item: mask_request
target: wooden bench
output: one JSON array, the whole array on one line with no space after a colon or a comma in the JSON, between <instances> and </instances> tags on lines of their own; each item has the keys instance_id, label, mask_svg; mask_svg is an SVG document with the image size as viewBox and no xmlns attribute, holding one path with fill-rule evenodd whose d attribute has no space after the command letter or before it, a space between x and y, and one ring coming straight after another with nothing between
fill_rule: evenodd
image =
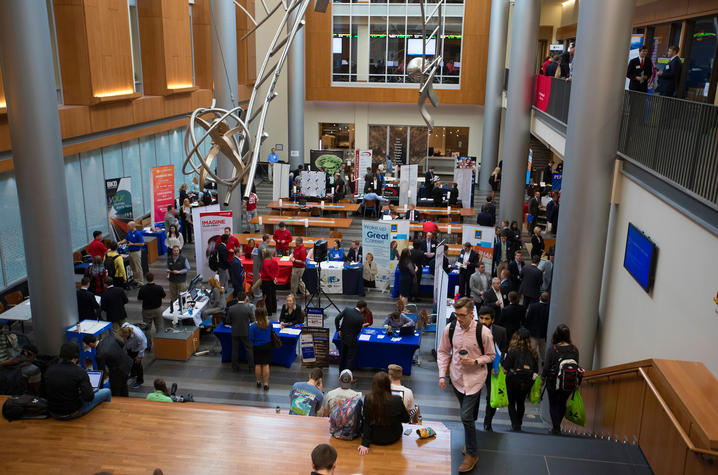
<instances>
[{"instance_id":1,"label":"wooden bench","mask_svg":"<svg viewBox=\"0 0 718 475\"><path fill-rule=\"evenodd\" d=\"M285 211L296 212L302 209L306 209L340 213L343 218L347 218L347 213L353 213L357 212L359 208L359 204L349 203L332 203L326 200L323 207L321 206L321 202L307 202L304 206L287 199L282 199L281 207L278 200L270 202L266 207L272 210L279 210L281 216Z\"/></svg>"},{"instance_id":2,"label":"wooden bench","mask_svg":"<svg viewBox=\"0 0 718 475\"><path fill-rule=\"evenodd\" d=\"M258 224L261 217L266 234L272 234L280 222L284 222L287 227L294 227L293 236L303 236L305 232L305 228L317 227L328 228L333 231L338 228L347 229L351 226L352 219L348 218L306 217L286 217L269 215L255 216L250 221L251 224Z\"/></svg>"},{"instance_id":3,"label":"wooden bench","mask_svg":"<svg viewBox=\"0 0 718 475\"><path fill-rule=\"evenodd\" d=\"M272 409L200 403L165 403L119 397L102 404L83 417L69 421L44 420L8 422L0 418L0 455L3 474L50 473L97 473L150 474L156 467L168 474L187 473L235 474L247 473L297 474L311 472L311 452L317 444L329 443L338 450L336 474L374 473L401 474L451 474L450 432L442 423L426 422L438 433L435 438L419 440L415 431L391 446L371 446L368 456L359 456L357 448L362 440L344 441L330 437L328 418L289 416L284 409L280 415ZM419 427L405 424L405 428L415 429Z\"/></svg>"}]
</instances>

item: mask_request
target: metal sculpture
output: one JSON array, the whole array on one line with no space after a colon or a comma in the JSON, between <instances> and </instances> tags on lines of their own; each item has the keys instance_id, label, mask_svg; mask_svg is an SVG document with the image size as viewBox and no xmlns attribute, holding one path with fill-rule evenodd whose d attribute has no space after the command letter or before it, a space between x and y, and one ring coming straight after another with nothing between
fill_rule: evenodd
<instances>
[{"instance_id":1,"label":"metal sculpture","mask_svg":"<svg viewBox=\"0 0 718 475\"><path fill-rule=\"evenodd\" d=\"M443 61L441 53L436 54L431 62L427 62L426 53L427 43L434 37L441 30L443 21L443 10L447 0L437 0L431 13L427 16L425 12L425 0L421 0L420 3L422 18L422 27L423 43L422 56L419 64L418 58L413 59L412 63L416 61L416 64L409 64L407 68L410 77L416 81L421 83L419 90L419 96L418 103L421 116L431 131L434 126L434 122L429 112L426 107L426 101L429 100L434 107L438 106L439 100L433 88L433 84L434 78ZM437 19L437 25L427 37L427 26L433 19Z\"/></svg>"},{"instance_id":2,"label":"metal sculpture","mask_svg":"<svg viewBox=\"0 0 718 475\"><path fill-rule=\"evenodd\" d=\"M254 179L262 143L269 137L269 133L264 129L269 105L278 95L275 88L290 49L298 31L305 26L304 16L311 0L279 0L273 8L269 8L265 0L261 0L265 16L258 20L240 3L233 1L254 25L241 39L244 40L255 32L275 14L281 14L282 18L267 49L246 109L239 107L229 110L218 108L213 104L211 108L199 108L192 113L185 137L185 145L186 157L182 172L187 175L198 173L202 189L206 180L228 186L228 190L223 203L228 205L233 189L243 180L250 184ZM231 177L220 177L213 170L213 161L220 151L231 161L234 169ZM206 138L211 138L213 144L208 154L204 158L197 148ZM194 130L197 125L206 131L198 142ZM263 99L258 98L261 86L269 80L268 87ZM245 197L249 196L252 187L246 187ZM317 2L315 8L320 11L321 2Z\"/></svg>"}]
</instances>

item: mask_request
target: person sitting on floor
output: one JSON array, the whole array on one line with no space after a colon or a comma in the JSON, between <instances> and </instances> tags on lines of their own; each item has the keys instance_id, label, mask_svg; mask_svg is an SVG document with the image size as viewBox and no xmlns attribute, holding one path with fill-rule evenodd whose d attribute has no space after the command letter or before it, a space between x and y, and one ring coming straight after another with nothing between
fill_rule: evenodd
<instances>
[{"instance_id":1,"label":"person sitting on floor","mask_svg":"<svg viewBox=\"0 0 718 475\"><path fill-rule=\"evenodd\" d=\"M301 415L316 416L319 409L323 402L324 396L322 392L322 384L323 372L321 368L314 368L310 373L308 382L298 382L294 384L290 392L290 408L289 413L295 415Z\"/></svg>"},{"instance_id":2,"label":"person sitting on floor","mask_svg":"<svg viewBox=\"0 0 718 475\"><path fill-rule=\"evenodd\" d=\"M415 407L416 404L414 398L413 391L401 384L401 378L403 373L403 369L400 365L394 364L390 364L388 367L388 373L391 383L391 390L393 395L397 395L401 397L404 403L405 408L409 414L412 421L415 421L418 416L418 406Z\"/></svg>"},{"instance_id":3,"label":"person sitting on floor","mask_svg":"<svg viewBox=\"0 0 718 475\"><path fill-rule=\"evenodd\" d=\"M348 399L355 397L362 398L362 393L351 389L352 383L354 380L352 372L348 369L344 369L339 376L339 387L327 392L320 409L317 413L317 416L326 417L330 415L334 409Z\"/></svg>"},{"instance_id":4,"label":"person sitting on floor","mask_svg":"<svg viewBox=\"0 0 718 475\"><path fill-rule=\"evenodd\" d=\"M365 399L363 414L363 428L362 441L358 449L360 455L366 455L369 451L370 444L389 445L401 439L403 428L402 423L408 423L410 419L401 397L392 395L390 377L383 371L375 374L372 381L372 391Z\"/></svg>"},{"instance_id":5,"label":"person sitting on floor","mask_svg":"<svg viewBox=\"0 0 718 475\"><path fill-rule=\"evenodd\" d=\"M164 380L159 378L154 380L154 391L146 396L146 400L152 401L165 402L173 402L168 389Z\"/></svg>"}]
</instances>

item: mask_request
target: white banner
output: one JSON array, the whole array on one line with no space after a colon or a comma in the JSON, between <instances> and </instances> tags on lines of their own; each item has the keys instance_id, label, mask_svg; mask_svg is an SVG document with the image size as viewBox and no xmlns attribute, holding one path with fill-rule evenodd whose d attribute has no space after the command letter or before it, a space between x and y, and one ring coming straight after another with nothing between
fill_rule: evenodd
<instances>
[{"instance_id":1,"label":"white banner","mask_svg":"<svg viewBox=\"0 0 718 475\"><path fill-rule=\"evenodd\" d=\"M456 168L454 171L454 182L457 183L459 194L458 198L461 202L463 208L472 208L473 203L471 202L472 188L473 170L469 168Z\"/></svg>"},{"instance_id":2,"label":"white banner","mask_svg":"<svg viewBox=\"0 0 718 475\"><path fill-rule=\"evenodd\" d=\"M273 201L279 200L281 198L289 198L289 178L290 166L289 164L275 163L273 166Z\"/></svg>"},{"instance_id":3,"label":"white banner","mask_svg":"<svg viewBox=\"0 0 718 475\"><path fill-rule=\"evenodd\" d=\"M366 261L368 253L372 255L377 266L376 288L384 291L388 290L393 282L399 253L408 246L409 230L409 222L404 220L396 220L394 221L362 221L362 239L363 257ZM391 251L394 246L396 251Z\"/></svg>"},{"instance_id":4,"label":"white banner","mask_svg":"<svg viewBox=\"0 0 718 475\"><path fill-rule=\"evenodd\" d=\"M474 246L474 250L479 254L481 260L487 265L487 269L490 270L492 265L493 253L493 248L495 236L495 229L491 227L474 225L468 224L464 224L462 230L462 243L470 242Z\"/></svg>"},{"instance_id":5,"label":"white banner","mask_svg":"<svg viewBox=\"0 0 718 475\"><path fill-rule=\"evenodd\" d=\"M218 204L192 208L192 216L195 240L195 249L196 269L197 273L202 275L204 281L216 274L209 269L207 251L209 244L209 236L205 237L202 227L202 217L207 214L215 214L220 213L220 208ZM232 227L231 211L227 226ZM222 234L225 226L223 225L218 234Z\"/></svg>"},{"instance_id":6,"label":"white banner","mask_svg":"<svg viewBox=\"0 0 718 475\"><path fill-rule=\"evenodd\" d=\"M364 186L364 177L366 173L366 169L372 167L372 150L356 150L355 155L355 165L354 170L355 178L357 181L357 187L354 194L363 194Z\"/></svg>"},{"instance_id":7,"label":"white banner","mask_svg":"<svg viewBox=\"0 0 718 475\"><path fill-rule=\"evenodd\" d=\"M443 260L445 249L445 245L437 246L435 258L434 287L434 306L436 309L437 320L436 321L435 346L435 350L438 351L439 346L444 328L446 324L446 320L444 316L446 312L448 289L448 275L443 268Z\"/></svg>"},{"instance_id":8,"label":"white banner","mask_svg":"<svg viewBox=\"0 0 718 475\"><path fill-rule=\"evenodd\" d=\"M325 262L320 263L321 269L321 288L328 294L342 294L343 292L342 276L343 268L344 267L342 262Z\"/></svg>"},{"instance_id":9,"label":"white banner","mask_svg":"<svg viewBox=\"0 0 718 475\"><path fill-rule=\"evenodd\" d=\"M399 170L400 174L400 188L399 203L401 207L409 204L416 204L418 191L418 165L402 165Z\"/></svg>"}]
</instances>

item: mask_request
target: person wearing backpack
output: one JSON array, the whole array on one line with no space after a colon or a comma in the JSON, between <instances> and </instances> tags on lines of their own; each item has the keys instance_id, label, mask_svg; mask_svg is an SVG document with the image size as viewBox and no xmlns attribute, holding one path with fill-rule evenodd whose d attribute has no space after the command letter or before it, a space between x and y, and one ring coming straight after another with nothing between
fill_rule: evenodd
<instances>
[{"instance_id":1,"label":"person wearing backpack","mask_svg":"<svg viewBox=\"0 0 718 475\"><path fill-rule=\"evenodd\" d=\"M367 395L363 412L363 424L362 441L358 449L360 455L366 455L369 451L370 444L385 445L390 445L401 439L403 428L402 423L409 423L410 419L401 397L392 394L390 378L386 372L381 371L375 374L372 381L372 388L371 393Z\"/></svg>"},{"instance_id":2,"label":"person wearing backpack","mask_svg":"<svg viewBox=\"0 0 718 475\"><path fill-rule=\"evenodd\" d=\"M111 241L109 244L109 250L106 255L104 263L104 267L107 272L107 276L113 280L113 285L119 287L126 287L127 277L125 268L124 259L117 253L118 246L117 242Z\"/></svg>"},{"instance_id":3,"label":"person wearing backpack","mask_svg":"<svg viewBox=\"0 0 718 475\"><path fill-rule=\"evenodd\" d=\"M460 414L465 434L465 456L459 467L460 473L472 471L478 460L478 449L475 422L477 416L481 390L485 383L488 373L487 365L492 363L495 357L494 341L491 331L473 319L475 304L471 298L465 297L459 299L454 305L456 319L444 328L437 354L437 363L439 371L439 387L446 390L448 376L460 405Z\"/></svg>"},{"instance_id":4,"label":"person wearing backpack","mask_svg":"<svg viewBox=\"0 0 718 475\"><path fill-rule=\"evenodd\" d=\"M353 373L348 369L344 369L339 376L339 387L327 392L320 408L316 416L323 417L331 416L335 408L339 406L347 400L353 397L363 398L362 393L352 389Z\"/></svg>"},{"instance_id":5,"label":"person wearing backpack","mask_svg":"<svg viewBox=\"0 0 718 475\"><path fill-rule=\"evenodd\" d=\"M506 373L507 396L509 404L508 409L513 431L520 432L525 409L524 403L538 374L538 356L536 351L530 343L530 332L522 326L513 336L507 352L501 363Z\"/></svg>"},{"instance_id":6,"label":"person wearing backpack","mask_svg":"<svg viewBox=\"0 0 718 475\"><path fill-rule=\"evenodd\" d=\"M578 365L579 359L578 349L572 344L569 327L564 324L559 324L553 334L551 344L547 350L542 376L549 398L552 427L551 433L560 434L561 423L566 411L566 404L573 391L578 388L581 370Z\"/></svg>"}]
</instances>

